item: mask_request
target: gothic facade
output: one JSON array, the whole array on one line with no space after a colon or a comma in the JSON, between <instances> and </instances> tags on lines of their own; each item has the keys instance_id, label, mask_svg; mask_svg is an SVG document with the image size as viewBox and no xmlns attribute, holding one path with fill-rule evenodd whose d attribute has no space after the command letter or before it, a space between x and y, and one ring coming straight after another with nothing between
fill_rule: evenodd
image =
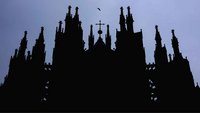
<instances>
[{"instance_id":1,"label":"gothic facade","mask_svg":"<svg viewBox=\"0 0 200 113\"><path fill-rule=\"evenodd\" d=\"M128 12L126 16L124 14L123 7L121 7L120 22L119 20L120 28L121 29L116 31L116 36L115 49L111 48L112 40L108 24L107 27L106 35L102 36L103 32L101 29L103 23L99 22L98 38L96 42L94 42L93 24L90 27L90 33L88 37L88 49L85 49L85 43L83 39L83 30L79 18L78 7L75 8L75 14L71 15L71 7L69 5L65 20L65 27L62 21L59 22L59 26L56 28L55 41L55 46L53 49L52 63L45 63L46 54L44 40L44 27L41 27L41 31L31 53L29 50L26 54L27 42L27 31L25 31L24 36L21 41L19 48L15 50L15 54L10 58L9 71L5 78L4 82L0 88L0 99L2 103L2 106L23 107L46 107L53 110L56 107L98 107L130 107L136 109L140 109L141 107L161 109L164 106L176 107L187 106L197 106L196 102L200 100L200 96L199 85L195 86L188 59L183 57L179 49L179 43L174 31L172 29L172 47L174 51L173 55L167 53L166 47L162 45L162 39L157 24L155 27L155 40L156 42L154 55L155 63L146 64L145 50L143 44L143 31L135 32L133 23L134 25L133 15L131 14L130 7L127 8ZM105 37L105 43L103 40Z\"/></svg>"}]
</instances>

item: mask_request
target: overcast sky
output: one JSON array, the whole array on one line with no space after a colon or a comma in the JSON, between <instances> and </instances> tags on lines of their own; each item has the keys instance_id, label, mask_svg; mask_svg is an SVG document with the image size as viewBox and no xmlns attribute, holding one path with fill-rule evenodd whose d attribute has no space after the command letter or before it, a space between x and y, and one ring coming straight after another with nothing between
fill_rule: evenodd
<instances>
[{"instance_id":1,"label":"overcast sky","mask_svg":"<svg viewBox=\"0 0 200 113\"><path fill-rule=\"evenodd\" d=\"M32 50L32 47L35 43L35 39L38 38L41 26L45 26L45 37L46 49L47 53L46 60L47 62L51 62L52 56L52 51L54 46L55 30L58 24L59 20L64 20L68 8L68 4L72 6L72 11L74 14L75 7L78 6L79 8L80 19L82 22L84 33L84 38L87 45L87 41L89 33L89 28L90 24L96 24L100 20L105 23L110 25L113 43L115 40L116 29L119 29L119 21L120 7L123 6L124 8L124 14L127 14L127 6L131 6L131 12L133 13L133 17L135 21L134 26L135 31L140 31L142 28L144 37L143 39L146 52L146 59L147 63L154 61L153 54L154 56L155 42L155 25L158 25L161 35L163 44L166 44L167 49L168 53L173 53L171 43L171 29L175 29L176 35L179 41L180 49L184 57L187 56L190 62L192 72L194 76L195 82L200 82L200 50L199 52L200 44L200 6L200 0L0 0L0 71L0 82L3 82L4 76L7 74L8 70L10 56L14 54L14 50L19 47L20 41L23 36L23 33L26 29L28 32L28 50ZM94 27L95 35L97 40L97 34L98 26ZM103 26L104 35L106 26ZM101 8L101 11L98 11L97 8Z\"/></svg>"}]
</instances>

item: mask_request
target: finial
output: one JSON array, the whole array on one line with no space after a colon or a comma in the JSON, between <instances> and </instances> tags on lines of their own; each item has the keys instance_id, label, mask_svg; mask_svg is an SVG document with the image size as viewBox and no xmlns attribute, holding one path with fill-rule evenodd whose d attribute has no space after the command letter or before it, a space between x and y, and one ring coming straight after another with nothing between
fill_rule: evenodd
<instances>
[{"instance_id":1,"label":"finial","mask_svg":"<svg viewBox=\"0 0 200 113\"><path fill-rule=\"evenodd\" d=\"M123 7L119 8L121 9L121 14L123 14Z\"/></svg>"},{"instance_id":2,"label":"finial","mask_svg":"<svg viewBox=\"0 0 200 113\"><path fill-rule=\"evenodd\" d=\"M24 36L26 39L27 33L27 31L24 31Z\"/></svg>"},{"instance_id":3,"label":"finial","mask_svg":"<svg viewBox=\"0 0 200 113\"><path fill-rule=\"evenodd\" d=\"M158 25L155 26L156 31L158 31Z\"/></svg>"},{"instance_id":4,"label":"finial","mask_svg":"<svg viewBox=\"0 0 200 113\"><path fill-rule=\"evenodd\" d=\"M110 35L109 29L109 25L107 25L107 35Z\"/></svg>"},{"instance_id":5,"label":"finial","mask_svg":"<svg viewBox=\"0 0 200 113\"><path fill-rule=\"evenodd\" d=\"M68 8L68 14L71 14L71 5L69 5Z\"/></svg>"},{"instance_id":6,"label":"finial","mask_svg":"<svg viewBox=\"0 0 200 113\"><path fill-rule=\"evenodd\" d=\"M128 11L128 15L130 15L130 6L127 7Z\"/></svg>"},{"instance_id":7,"label":"finial","mask_svg":"<svg viewBox=\"0 0 200 113\"><path fill-rule=\"evenodd\" d=\"M175 37L175 33L173 28L172 30L172 34L174 38Z\"/></svg>"},{"instance_id":8,"label":"finial","mask_svg":"<svg viewBox=\"0 0 200 113\"><path fill-rule=\"evenodd\" d=\"M107 25L107 29L109 29L109 25Z\"/></svg>"},{"instance_id":9,"label":"finial","mask_svg":"<svg viewBox=\"0 0 200 113\"><path fill-rule=\"evenodd\" d=\"M75 8L76 12L75 14L78 15L78 9L80 8L77 7Z\"/></svg>"},{"instance_id":10,"label":"finial","mask_svg":"<svg viewBox=\"0 0 200 113\"><path fill-rule=\"evenodd\" d=\"M91 23L90 28L90 34L92 37L93 33L93 25Z\"/></svg>"},{"instance_id":11,"label":"finial","mask_svg":"<svg viewBox=\"0 0 200 113\"><path fill-rule=\"evenodd\" d=\"M44 29L43 25L41 28L41 33L43 33Z\"/></svg>"}]
</instances>

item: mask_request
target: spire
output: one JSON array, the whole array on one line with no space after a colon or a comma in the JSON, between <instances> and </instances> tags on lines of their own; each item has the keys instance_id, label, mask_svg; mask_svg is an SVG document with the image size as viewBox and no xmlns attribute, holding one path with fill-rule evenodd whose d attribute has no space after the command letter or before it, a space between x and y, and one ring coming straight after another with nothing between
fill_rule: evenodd
<instances>
[{"instance_id":1,"label":"spire","mask_svg":"<svg viewBox=\"0 0 200 113\"><path fill-rule=\"evenodd\" d=\"M74 20L77 25L79 24L79 18L78 9L80 8L76 7L75 10Z\"/></svg>"},{"instance_id":2,"label":"spire","mask_svg":"<svg viewBox=\"0 0 200 113\"><path fill-rule=\"evenodd\" d=\"M43 35L44 29L43 25L41 28L41 33L39 34Z\"/></svg>"},{"instance_id":3,"label":"spire","mask_svg":"<svg viewBox=\"0 0 200 113\"><path fill-rule=\"evenodd\" d=\"M107 25L107 36L110 36L109 25Z\"/></svg>"},{"instance_id":4,"label":"spire","mask_svg":"<svg viewBox=\"0 0 200 113\"><path fill-rule=\"evenodd\" d=\"M130 6L127 7L128 13L128 15L126 17L127 31L128 29L129 33L133 34L134 32L133 27L133 23L134 21L132 15L130 11Z\"/></svg>"},{"instance_id":5,"label":"spire","mask_svg":"<svg viewBox=\"0 0 200 113\"><path fill-rule=\"evenodd\" d=\"M93 25L91 25L90 28L90 34L88 39L89 41L89 46L88 44L90 50L91 49L92 49L94 45L94 40L93 29Z\"/></svg>"},{"instance_id":6,"label":"spire","mask_svg":"<svg viewBox=\"0 0 200 113\"><path fill-rule=\"evenodd\" d=\"M163 46L165 47L162 47L162 43L161 40L162 40L158 29L158 25L155 26L156 34L155 35L156 47L154 55L155 62L158 68L162 67L163 66L168 63L168 58L167 51L165 45Z\"/></svg>"},{"instance_id":7,"label":"spire","mask_svg":"<svg viewBox=\"0 0 200 113\"><path fill-rule=\"evenodd\" d=\"M156 43L156 47L162 48L160 47L162 47L162 43L161 40L162 40L158 29L158 25L155 26L156 32L156 36L155 37Z\"/></svg>"},{"instance_id":8,"label":"spire","mask_svg":"<svg viewBox=\"0 0 200 113\"><path fill-rule=\"evenodd\" d=\"M121 13L122 16L123 14L123 7L120 7Z\"/></svg>"},{"instance_id":9,"label":"spire","mask_svg":"<svg viewBox=\"0 0 200 113\"><path fill-rule=\"evenodd\" d=\"M44 42L44 33L43 35L44 31L44 27L42 25L41 30L38 40L42 42Z\"/></svg>"},{"instance_id":10,"label":"spire","mask_svg":"<svg viewBox=\"0 0 200 113\"><path fill-rule=\"evenodd\" d=\"M27 36L27 31L24 31L24 38L28 37Z\"/></svg>"},{"instance_id":11,"label":"spire","mask_svg":"<svg viewBox=\"0 0 200 113\"><path fill-rule=\"evenodd\" d=\"M70 5L68 8L68 13L66 14L65 23L65 33L67 33L71 31L71 29L70 29L72 22L71 24L72 20L71 7Z\"/></svg>"},{"instance_id":12,"label":"spire","mask_svg":"<svg viewBox=\"0 0 200 113\"><path fill-rule=\"evenodd\" d=\"M58 32L62 32L62 21L59 21L59 28Z\"/></svg>"},{"instance_id":13,"label":"spire","mask_svg":"<svg viewBox=\"0 0 200 113\"><path fill-rule=\"evenodd\" d=\"M40 66L43 65L45 58L45 51L44 36L44 27L41 27L41 31L38 39L36 39L36 42L32 49L32 54L31 59L32 57L32 62L35 64L40 64L36 66ZM30 55L29 56L30 58Z\"/></svg>"},{"instance_id":14,"label":"spire","mask_svg":"<svg viewBox=\"0 0 200 113\"><path fill-rule=\"evenodd\" d=\"M93 25L91 25L90 28L90 36L93 36Z\"/></svg>"},{"instance_id":15,"label":"spire","mask_svg":"<svg viewBox=\"0 0 200 113\"><path fill-rule=\"evenodd\" d=\"M75 8L76 12L75 10L75 15L78 15L78 9L80 8L77 7Z\"/></svg>"},{"instance_id":16,"label":"spire","mask_svg":"<svg viewBox=\"0 0 200 113\"><path fill-rule=\"evenodd\" d=\"M120 20L120 27L121 31L125 31L126 30L125 25L125 18L123 12L123 7L119 8L121 9Z\"/></svg>"},{"instance_id":17,"label":"spire","mask_svg":"<svg viewBox=\"0 0 200 113\"><path fill-rule=\"evenodd\" d=\"M24 36L21 41L18 54L18 57L22 57L20 58L25 59L25 53L27 46L27 31L24 31Z\"/></svg>"},{"instance_id":18,"label":"spire","mask_svg":"<svg viewBox=\"0 0 200 113\"><path fill-rule=\"evenodd\" d=\"M176 37L175 34L174 29L172 29L172 36L175 37Z\"/></svg>"},{"instance_id":19,"label":"spire","mask_svg":"<svg viewBox=\"0 0 200 113\"><path fill-rule=\"evenodd\" d=\"M80 8L76 7L75 10L75 14L73 20L74 24L73 22L72 25L75 29L83 29L81 27L81 23L79 19L78 9Z\"/></svg>"},{"instance_id":20,"label":"spire","mask_svg":"<svg viewBox=\"0 0 200 113\"><path fill-rule=\"evenodd\" d=\"M176 38L174 30L172 28L172 45L174 52L175 58L180 58L181 56L179 49L179 43L177 38Z\"/></svg>"},{"instance_id":21,"label":"spire","mask_svg":"<svg viewBox=\"0 0 200 113\"><path fill-rule=\"evenodd\" d=\"M130 6L127 7L128 11L128 16L131 16L130 10Z\"/></svg>"},{"instance_id":22,"label":"spire","mask_svg":"<svg viewBox=\"0 0 200 113\"><path fill-rule=\"evenodd\" d=\"M24 36L21 41L21 46L25 46L26 48L27 44L27 31L24 31Z\"/></svg>"},{"instance_id":23,"label":"spire","mask_svg":"<svg viewBox=\"0 0 200 113\"><path fill-rule=\"evenodd\" d=\"M107 25L107 29L106 40L106 45L107 49L111 49L111 38L109 29L109 25Z\"/></svg>"}]
</instances>

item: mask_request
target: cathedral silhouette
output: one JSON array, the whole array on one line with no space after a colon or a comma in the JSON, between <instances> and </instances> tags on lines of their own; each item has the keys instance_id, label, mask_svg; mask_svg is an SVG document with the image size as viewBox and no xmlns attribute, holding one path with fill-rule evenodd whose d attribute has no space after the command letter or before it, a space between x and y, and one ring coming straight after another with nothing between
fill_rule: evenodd
<instances>
[{"instance_id":1,"label":"cathedral silhouette","mask_svg":"<svg viewBox=\"0 0 200 113\"><path fill-rule=\"evenodd\" d=\"M99 28L98 32L99 36L96 42L94 42L93 24L90 27L90 33L88 37L88 49L85 49L85 43L83 39L83 30L79 18L78 7L75 8L75 14L71 15L71 6L69 6L68 11L66 15L64 28L60 20L59 25L56 29L55 40L55 46L53 49L52 63L45 63L46 52L45 50L44 27L41 27L41 31L31 52L29 50L26 54L27 44L27 31L24 32L24 36L21 41L20 46L10 58L9 70L3 83L0 88L0 92L1 110L8 110L8 108L12 108L12 110L39 110L52 111L56 110L75 111L79 110L82 111L130 111L156 111L171 110L176 111L199 110L200 92L199 85L195 85L193 77L187 57L183 57L183 56L179 49L179 43L174 30L172 30L172 37L171 42L174 53L168 55L165 45L163 46L161 37L157 24L155 27L155 40L154 63L146 63L145 50L143 43L143 31L135 32L133 25L134 21L129 7L127 8L128 12L126 16L124 15L123 6L121 9L119 24L120 24L120 30L116 30L116 36L115 49L111 48L111 35L109 29L109 25L105 26L107 27L106 35L103 36L102 26L106 24L100 22L96 24ZM103 40L105 37L105 43Z\"/></svg>"}]
</instances>

